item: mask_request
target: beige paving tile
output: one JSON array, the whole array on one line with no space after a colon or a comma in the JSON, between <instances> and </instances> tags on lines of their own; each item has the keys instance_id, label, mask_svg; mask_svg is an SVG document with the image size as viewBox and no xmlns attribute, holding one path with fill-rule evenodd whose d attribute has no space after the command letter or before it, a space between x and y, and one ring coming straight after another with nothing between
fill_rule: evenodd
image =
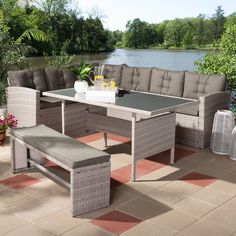
<instances>
[{"instance_id":1,"label":"beige paving tile","mask_svg":"<svg viewBox=\"0 0 236 236\"><path fill-rule=\"evenodd\" d=\"M184 158L180 160L175 163L175 166L182 169L182 168L184 169L193 170L202 166L215 160L215 159L212 155L208 155L205 153L200 153L198 152L186 158Z\"/></svg>"},{"instance_id":2,"label":"beige paving tile","mask_svg":"<svg viewBox=\"0 0 236 236\"><path fill-rule=\"evenodd\" d=\"M218 156L220 157L214 161L205 164L205 165L195 169L195 171L211 176L218 178L221 178L225 176L231 172L236 169L236 166L234 162L228 158L222 156Z\"/></svg>"},{"instance_id":3,"label":"beige paving tile","mask_svg":"<svg viewBox=\"0 0 236 236\"><path fill-rule=\"evenodd\" d=\"M159 226L147 221L145 221L141 223L134 227L122 234L120 235L125 236L145 236L143 235L152 236L173 236L175 231L173 231L169 229Z\"/></svg>"},{"instance_id":4,"label":"beige paving tile","mask_svg":"<svg viewBox=\"0 0 236 236\"><path fill-rule=\"evenodd\" d=\"M236 184L230 182L225 180L216 180L216 181L209 185L208 188L212 188L227 194L236 195Z\"/></svg>"},{"instance_id":5,"label":"beige paving tile","mask_svg":"<svg viewBox=\"0 0 236 236\"><path fill-rule=\"evenodd\" d=\"M203 217L203 220L209 221L213 223L216 223L217 221L217 225L220 227L226 228L233 231L236 231L236 225L235 220L236 218L235 203L232 205L235 207L229 206L231 205L225 206L226 205L221 206L208 214L207 216Z\"/></svg>"},{"instance_id":6,"label":"beige paving tile","mask_svg":"<svg viewBox=\"0 0 236 236\"><path fill-rule=\"evenodd\" d=\"M170 206L183 199L184 197L180 194L172 192L163 191L159 189L156 189L148 194L149 195L144 195L140 197L144 199L145 200L150 201L156 203L160 203L164 204L168 206Z\"/></svg>"},{"instance_id":7,"label":"beige paving tile","mask_svg":"<svg viewBox=\"0 0 236 236\"><path fill-rule=\"evenodd\" d=\"M116 188L116 190L136 196L137 196L149 193L150 192L155 189L155 187L148 185L144 183L136 182L130 182L123 184Z\"/></svg>"},{"instance_id":8,"label":"beige paving tile","mask_svg":"<svg viewBox=\"0 0 236 236\"><path fill-rule=\"evenodd\" d=\"M58 209L51 206L47 205L42 202L38 200L34 200L36 201L32 202L26 206L19 206L11 210L11 212L20 217L30 222L34 221L35 220L48 215L54 212L58 211Z\"/></svg>"},{"instance_id":9,"label":"beige paving tile","mask_svg":"<svg viewBox=\"0 0 236 236\"><path fill-rule=\"evenodd\" d=\"M12 230L17 229L27 224L27 221L24 220L18 217L13 215L8 212L0 214L0 235L2 235Z\"/></svg>"},{"instance_id":10,"label":"beige paving tile","mask_svg":"<svg viewBox=\"0 0 236 236\"><path fill-rule=\"evenodd\" d=\"M174 210L184 214L187 215L194 217L199 218L205 215L209 212L215 208L215 206L189 197L188 197L183 200L173 205L172 206L172 207Z\"/></svg>"},{"instance_id":11,"label":"beige paving tile","mask_svg":"<svg viewBox=\"0 0 236 236\"><path fill-rule=\"evenodd\" d=\"M231 183L232 183L236 184L236 170L233 170L233 171L224 176L223 179ZM234 160L235 163L234 166L236 163Z\"/></svg>"},{"instance_id":12,"label":"beige paving tile","mask_svg":"<svg viewBox=\"0 0 236 236\"><path fill-rule=\"evenodd\" d=\"M170 206L183 199L195 192L201 189L201 187L197 186L181 181L175 181L156 189L149 193L147 197L143 197L142 195L142 198L149 198L146 200L151 200L163 203Z\"/></svg>"},{"instance_id":13,"label":"beige paving tile","mask_svg":"<svg viewBox=\"0 0 236 236\"><path fill-rule=\"evenodd\" d=\"M88 220L77 218L73 218L70 212L69 211L61 210L57 212L56 212L41 218L35 221L32 223L44 229L45 230L57 235L67 231L73 228L82 223L86 222Z\"/></svg>"},{"instance_id":14,"label":"beige paving tile","mask_svg":"<svg viewBox=\"0 0 236 236\"><path fill-rule=\"evenodd\" d=\"M90 212L82 214L76 217L82 219L86 219L91 220L99 217L108 213L109 212L113 211L114 209L110 207L107 207L103 208Z\"/></svg>"},{"instance_id":15,"label":"beige paving tile","mask_svg":"<svg viewBox=\"0 0 236 236\"><path fill-rule=\"evenodd\" d=\"M1 191L0 196L0 208L4 209L11 210L18 207L27 206L29 205L36 200L36 199L30 196L28 196L22 193L15 191Z\"/></svg>"},{"instance_id":16,"label":"beige paving tile","mask_svg":"<svg viewBox=\"0 0 236 236\"><path fill-rule=\"evenodd\" d=\"M215 223L210 222L208 221L200 220L196 222L189 226L185 229L177 234L179 236L200 236L198 235L205 236L225 236L232 235L233 231L220 226L219 226L217 222Z\"/></svg>"},{"instance_id":17,"label":"beige paving tile","mask_svg":"<svg viewBox=\"0 0 236 236\"><path fill-rule=\"evenodd\" d=\"M13 189L6 186L2 184L0 184L0 198L2 193L2 195L6 195L8 193L13 193L17 191Z\"/></svg>"},{"instance_id":18,"label":"beige paving tile","mask_svg":"<svg viewBox=\"0 0 236 236\"><path fill-rule=\"evenodd\" d=\"M150 219L166 212L170 209L166 206L160 203L161 204L156 204L149 201L147 201L141 198L138 198L128 202L116 208L119 210L129 214L136 217L140 219L144 219L145 220Z\"/></svg>"},{"instance_id":19,"label":"beige paving tile","mask_svg":"<svg viewBox=\"0 0 236 236\"><path fill-rule=\"evenodd\" d=\"M20 189L18 192L20 192L26 194L35 198L40 199L48 195L51 195L51 189L53 185L55 185L56 184L51 182L53 181L49 181L43 181L28 187Z\"/></svg>"},{"instance_id":20,"label":"beige paving tile","mask_svg":"<svg viewBox=\"0 0 236 236\"><path fill-rule=\"evenodd\" d=\"M138 196L132 195L134 194L129 194L125 192L121 192L116 190L111 190L110 199L110 206L113 208L115 208L127 202L132 200Z\"/></svg>"},{"instance_id":21,"label":"beige paving tile","mask_svg":"<svg viewBox=\"0 0 236 236\"><path fill-rule=\"evenodd\" d=\"M160 226L173 230L177 232L191 224L195 221L196 221L196 218L191 216L188 216L173 210L171 210L150 219L150 223L151 222Z\"/></svg>"},{"instance_id":22,"label":"beige paving tile","mask_svg":"<svg viewBox=\"0 0 236 236\"><path fill-rule=\"evenodd\" d=\"M54 194L48 195L42 198L41 197L41 201L48 205L49 205L58 209L70 209L70 204L71 200L70 199L70 195L68 191L67 192L59 194L60 195Z\"/></svg>"},{"instance_id":23,"label":"beige paving tile","mask_svg":"<svg viewBox=\"0 0 236 236\"><path fill-rule=\"evenodd\" d=\"M154 187L157 188L166 184L173 180L177 179L179 177L184 175L188 173L188 171L171 166L166 166L162 168L154 171L139 178L138 179L138 180L136 181L141 182Z\"/></svg>"},{"instance_id":24,"label":"beige paving tile","mask_svg":"<svg viewBox=\"0 0 236 236\"><path fill-rule=\"evenodd\" d=\"M233 198L223 204L224 207L233 208L235 208L236 210L236 197L233 197Z\"/></svg>"},{"instance_id":25,"label":"beige paving tile","mask_svg":"<svg viewBox=\"0 0 236 236\"><path fill-rule=\"evenodd\" d=\"M48 178L35 170L35 172L28 172L27 175L32 177L35 178L36 178L42 181L47 181L48 179Z\"/></svg>"},{"instance_id":26,"label":"beige paving tile","mask_svg":"<svg viewBox=\"0 0 236 236\"><path fill-rule=\"evenodd\" d=\"M190 196L195 199L196 199L212 204L216 206L220 205L225 202L231 198L232 198L232 195L216 190L212 188L206 187Z\"/></svg>"},{"instance_id":27,"label":"beige paving tile","mask_svg":"<svg viewBox=\"0 0 236 236\"><path fill-rule=\"evenodd\" d=\"M25 235L32 236L52 236L55 234L52 234L38 227L34 226L30 224L27 225L22 227L18 229L11 231L5 235L8 236L27 236Z\"/></svg>"},{"instance_id":28,"label":"beige paving tile","mask_svg":"<svg viewBox=\"0 0 236 236\"><path fill-rule=\"evenodd\" d=\"M92 224L88 223L83 223L85 224L80 225L69 231L62 234L64 236L112 236L116 235L114 234Z\"/></svg>"}]
</instances>

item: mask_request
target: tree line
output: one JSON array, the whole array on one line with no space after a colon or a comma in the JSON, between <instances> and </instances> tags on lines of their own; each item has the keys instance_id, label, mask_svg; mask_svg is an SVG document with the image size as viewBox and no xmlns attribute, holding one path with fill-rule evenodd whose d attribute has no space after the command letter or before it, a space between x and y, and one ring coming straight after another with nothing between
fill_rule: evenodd
<instances>
[{"instance_id":1,"label":"tree line","mask_svg":"<svg viewBox=\"0 0 236 236\"><path fill-rule=\"evenodd\" d=\"M38 55L58 55L62 51L71 54L77 54L83 52L92 52L113 51L116 47L137 48L162 47L165 48L182 48L189 49L193 48L216 47L218 41L225 29L225 25L232 22L236 23L236 12L226 17L224 11L221 6L218 6L211 18L201 14L197 17L170 20L166 20L157 24L151 24L141 20L138 18L128 21L124 32L120 31L111 31L104 29L101 17L96 11L85 18L79 10L75 9L69 4L70 0L0 0L0 10L2 11L9 34L14 39L19 38L23 33L29 29L41 30L47 36L47 40L43 41L37 41L33 39L24 39L25 43L35 49L31 54Z\"/></svg>"},{"instance_id":2,"label":"tree line","mask_svg":"<svg viewBox=\"0 0 236 236\"><path fill-rule=\"evenodd\" d=\"M170 20L166 20L158 24L150 24L137 18L132 20L127 23L125 32L116 31L117 38L117 42L116 46L119 47L145 48L157 46L167 48L173 47L177 48L181 47L186 49L197 48L212 47L216 47L218 41L225 30L225 26L232 23L236 24L236 12L226 17L224 11L221 6L218 6L214 14L210 17L206 17L205 15L201 14L197 17L193 18L187 18Z\"/></svg>"},{"instance_id":3,"label":"tree line","mask_svg":"<svg viewBox=\"0 0 236 236\"><path fill-rule=\"evenodd\" d=\"M82 16L79 10L71 9L69 2L69 0L20 0L22 1L14 0L0 0L0 9L3 13L5 23L8 27L10 36L14 39L16 39L24 32L28 29L39 29L47 35L47 41L24 40L26 44L37 50L34 54L39 55L47 54L50 55L55 51L58 55L62 49L70 54L74 54L82 52L91 52L110 51L114 50L114 44L112 41L111 32L105 29L104 28L100 17L95 14L86 18Z\"/></svg>"}]
</instances>

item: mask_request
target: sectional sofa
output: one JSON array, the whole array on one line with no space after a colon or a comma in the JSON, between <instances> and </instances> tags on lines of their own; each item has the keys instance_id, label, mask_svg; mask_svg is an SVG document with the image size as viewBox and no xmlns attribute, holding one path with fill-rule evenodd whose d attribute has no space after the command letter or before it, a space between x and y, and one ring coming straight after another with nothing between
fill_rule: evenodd
<instances>
[{"instance_id":1,"label":"sectional sofa","mask_svg":"<svg viewBox=\"0 0 236 236\"><path fill-rule=\"evenodd\" d=\"M227 108L229 102L230 96L229 92L225 91L226 85L226 80L224 76L220 75L207 75L184 71L172 71L155 68L137 67L131 67L125 64L119 65L113 65L105 64L103 70L104 77L109 78L114 78L118 86L125 89L141 91L166 95L171 96L195 99L200 101L199 105L177 110L176 131L176 142L183 144L201 148L209 147L211 132L214 115L217 110ZM42 92L46 91L73 87L75 80L74 74L67 70L52 68L42 68L40 69L17 71L10 71L8 74L8 80L9 86L7 90L8 96L8 111L14 114L19 119L19 126L32 126L42 123L61 132L61 109L59 100L45 97L42 96ZM77 103L68 103L66 106L65 134L75 137L83 134L88 131L87 115L87 111L101 113L113 116L115 114L110 110L105 111L95 107ZM120 113L115 116L124 118L125 114Z\"/></svg>"}]
</instances>

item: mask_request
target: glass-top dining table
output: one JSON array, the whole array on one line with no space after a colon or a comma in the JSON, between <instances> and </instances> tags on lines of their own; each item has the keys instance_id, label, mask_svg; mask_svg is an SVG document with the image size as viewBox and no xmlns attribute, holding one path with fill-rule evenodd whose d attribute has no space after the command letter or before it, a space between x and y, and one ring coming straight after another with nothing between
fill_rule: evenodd
<instances>
[{"instance_id":1,"label":"glass-top dining table","mask_svg":"<svg viewBox=\"0 0 236 236\"><path fill-rule=\"evenodd\" d=\"M131 178L134 182L136 178L136 163L138 160L146 158L166 150L171 150L170 163L174 164L175 135L176 119L176 115L175 113L177 109L198 104L198 100L189 99L142 92L134 91L130 91L122 96L116 96L114 102L99 101L99 99L86 97L86 94L78 94L73 88L65 89L43 92L43 95L51 98L60 99L62 110L62 133L65 133L65 111L66 101L71 101L103 108L106 108L106 114L98 114L91 112L87 112L87 120L88 128L100 131L121 134L131 138Z\"/></svg>"}]
</instances>

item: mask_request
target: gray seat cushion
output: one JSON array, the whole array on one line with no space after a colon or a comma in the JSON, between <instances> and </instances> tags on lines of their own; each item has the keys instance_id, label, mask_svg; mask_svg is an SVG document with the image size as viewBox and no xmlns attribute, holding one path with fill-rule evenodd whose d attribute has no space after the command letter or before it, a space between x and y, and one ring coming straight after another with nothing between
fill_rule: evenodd
<instances>
[{"instance_id":1,"label":"gray seat cushion","mask_svg":"<svg viewBox=\"0 0 236 236\"><path fill-rule=\"evenodd\" d=\"M225 90L226 81L225 76L221 75L209 75L196 73L190 72L185 72L185 77L184 90L183 97L188 98L197 99L201 96L212 94L216 92L223 91Z\"/></svg>"},{"instance_id":2,"label":"gray seat cushion","mask_svg":"<svg viewBox=\"0 0 236 236\"><path fill-rule=\"evenodd\" d=\"M82 167L110 161L110 155L105 152L98 150L80 142L74 139L64 135L44 125L39 125L32 127L11 129L11 134L16 137L30 145L36 148L40 151L51 156L56 160L71 168L75 168Z\"/></svg>"},{"instance_id":3,"label":"gray seat cushion","mask_svg":"<svg viewBox=\"0 0 236 236\"><path fill-rule=\"evenodd\" d=\"M183 93L184 81L184 72L173 71L169 71L156 68L153 68L151 76L150 87L150 92L155 93L166 95L174 96L178 97L182 97Z\"/></svg>"}]
</instances>

